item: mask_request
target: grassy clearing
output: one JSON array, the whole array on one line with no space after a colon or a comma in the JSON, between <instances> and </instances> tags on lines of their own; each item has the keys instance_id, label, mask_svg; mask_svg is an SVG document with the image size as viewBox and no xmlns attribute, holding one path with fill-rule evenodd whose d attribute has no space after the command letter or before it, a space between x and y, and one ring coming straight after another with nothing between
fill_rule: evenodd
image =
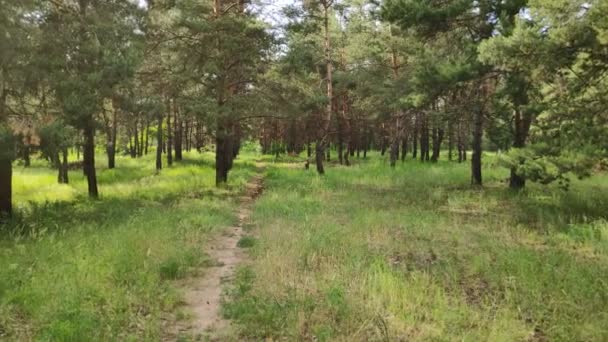
<instances>
[{"instance_id":1,"label":"grassy clearing","mask_svg":"<svg viewBox=\"0 0 608 342\"><path fill-rule=\"evenodd\" d=\"M608 176L602 175L583 181L574 181L570 192L533 185L519 195L506 189L507 171L493 167L492 157L486 158L485 189L476 190L469 188L469 165L444 162L433 165L410 160L391 171L386 161L374 154L369 161L350 167L333 167L324 178L297 168L269 167L265 193L258 201L252 216L259 235L252 249L254 263L241 269L230 300L224 307L225 316L238 321L241 336L248 339L327 340L516 341L606 341L608 337Z\"/></svg>"},{"instance_id":2,"label":"grassy clearing","mask_svg":"<svg viewBox=\"0 0 608 342\"><path fill-rule=\"evenodd\" d=\"M4 237L0 242L0 340L104 341L113 340L160 340L164 313L174 310L179 305L180 295L171 280L182 278L210 262L201 247L210 234L235 223L235 194L242 191L245 184L255 171L250 160L239 161L232 174L229 185L222 189L215 189L212 155L193 154L185 155L186 160L155 175L153 156L138 160L119 158L116 170L101 169L99 173L100 201L86 199L86 186L81 171L70 172L71 185L56 185L56 174L41 163L27 169L17 167L15 178L15 194L19 215L1 229Z\"/></svg>"}]
</instances>

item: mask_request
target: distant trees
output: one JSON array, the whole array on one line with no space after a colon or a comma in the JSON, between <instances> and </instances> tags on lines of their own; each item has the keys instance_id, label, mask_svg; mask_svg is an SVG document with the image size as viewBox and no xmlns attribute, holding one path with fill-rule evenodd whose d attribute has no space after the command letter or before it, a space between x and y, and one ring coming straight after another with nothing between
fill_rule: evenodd
<instances>
[{"instance_id":1,"label":"distant trees","mask_svg":"<svg viewBox=\"0 0 608 342\"><path fill-rule=\"evenodd\" d=\"M303 0L285 8L287 23L277 36L254 13L256 9L241 0L149 0L144 8L126 0L33 1L0 0L0 212L4 215L11 213L12 160L18 156L28 163L30 154L41 152L59 171L59 182L67 182L68 148L82 149L89 196L98 197L95 156L97 145L104 145L109 168L115 168L118 152L138 158L155 149L157 170L182 160L184 152L214 142L217 185L225 183L244 138L258 137L264 153L307 153L307 167L314 156L317 172L323 174L333 146L340 164L350 165L354 157L366 157L368 149L379 149L393 167L409 156L424 162L437 162L446 148L448 159L460 162L470 160L467 152L471 148L471 184L481 185L483 147L509 151L501 155L501 163L511 170L509 186L521 190L528 181L567 183L567 172L585 176L598 160L607 156L608 71L606 1L492 0L427 1L423 0L390 0L380 3L357 0ZM100 130L105 136L103 143L97 137Z\"/></svg>"}]
</instances>

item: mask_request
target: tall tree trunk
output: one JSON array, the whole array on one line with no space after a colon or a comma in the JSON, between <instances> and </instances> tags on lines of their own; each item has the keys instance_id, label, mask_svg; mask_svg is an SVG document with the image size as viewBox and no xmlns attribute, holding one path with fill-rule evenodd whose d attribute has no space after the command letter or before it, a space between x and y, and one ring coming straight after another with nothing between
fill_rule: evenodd
<instances>
[{"instance_id":1,"label":"tall tree trunk","mask_svg":"<svg viewBox=\"0 0 608 342\"><path fill-rule=\"evenodd\" d=\"M471 160L471 184L473 185L482 186L482 148L483 126L483 108L476 108L474 115L474 122L472 142L472 146L473 152Z\"/></svg>"},{"instance_id":2,"label":"tall tree trunk","mask_svg":"<svg viewBox=\"0 0 608 342\"><path fill-rule=\"evenodd\" d=\"M182 156L183 138L183 130L182 121L179 115L179 109L175 100L174 103L174 129L175 133L174 137L175 155L175 160L180 162L183 158Z\"/></svg>"},{"instance_id":3,"label":"tall tree trunk","mask_svg":"<svg viewBox=\"0 0 608 342\"><path fill-rule=\"evenodd\" d=\"M408 149L408 138L409 133L407 133L402 140L401 155L401 161L404 162L406 158Z\"/></svg>"},{"instance_id":4,"label":"tall tree trunk","mask_svg":"<svg viewBox=\"0 0 608 342\"><path fill-rule=\"evenodd\" d=\"M31 163L30 152L31 154L31 136L29 132L28 130L24 138L23 158L24 162L24 167L30 167Z\"/></svg>"},{"instance_id":5,"label":"tall tree trunk","mask_svg":"<svg viewBox=\"0 0 608 342\"><path fill-rule=\"evenodd\" d=\"M118 106L118 100L115 98L113 98L112 103L112 117L111 122L106 122L106 151L108 162L108 169L115 169L116 142L117 144L117 128L118 122L117 118Z\"/></svg>"},{"instance_id":6,"label":"tall tree trunk","mask_svg":"<svg viewBox=\"0 0 608 342\"><path fill-rule=\"evenodd\" d=\"M69 177L68 170L69 172L68 153L68 148L66 147L62 149L62 156L61 169L62 177L64 184L69 184Z\"/></svg>"},{"instance_id":7,"label":"tall tree trunk","mask_svg":"<svg viewBox=\"0 0 608 342\"><path fill-rule=\"evenodd\" d=\"M323 143L319 141L316 145L316 154L316 166L317 172L322 176L325 172L323 162L324 157L325 159Z\"/></svg>"},{"instance_id":8,"label":"tall tree trunk","mask_svg":"<svg viewBox=\"0 0 608 342\"><path fill-rule=\"evenodd\" d=\"M431 159L432 162L436 162L438 161L440 156L441 146L443 140L444 134L444 130L440 128L434 128L433 131L433 151Z\"/></svg>"},{"instance_id":9,"label":"tall tree trunk","mask_svg":"<svg viewBox=\"0 0 608 342\"><path fill-rule=\"evenodd\" d=\"M0 142L4 143L0 145L0 220L4 217L10 217L12 213L12 152L14 148L10 138L0 136ZM5 134L11 134L11 130L6 123L6 119L5 106L7 94L4 81L4 68L0 68L0 135Z\"/></svg>"},{"instance_id":10,"label":"tall tree trunk","mask_svg":"<svg viewBox=\"0 0 608 342\"><path fill-rule=\"evenodd\" d=\"M12 163L10 158L0 157L0 218L3 216L10 216L12 213ZM4 145L3 147L3 151L6 151Z\"/></svg>"},{"instance_id":11,"label":"tall tree trunk","mask_svg":"<svg viewBox=\"0 0 608 342\"><path fill-rule=\"evenodd\" d=\"M452 123L449 123L448 126L448 160L451 161L453 160L453 137L454 133L453 131L453 127Z\"/></svg>"},{"instance_id":12,"label":"tall tree trunk","mask_svg":"<svg viewBox=\"0 0 608 342\"><path fill-rule=\"evenodd\" d=\"M171 116L171 100L169 99L168 101L167 114L166 118L167 122L167 140L166 144L167 156L167 163L170 167L173 163L173 137L172 133Z\"/></svg>"},{"instance_id":13,"label":"tall tree trunk","mask_svg":"<svg viewBox=\"0 0 608 342\"><path fill-rule=\"evenodd\" d=\"M58 184L62 184L64 183L62 166L60 157L58 151L51 156L51 158L53 166L57 171L57 180Z\"/></svg>"},{"instance_id":14,"label":"tall tree trunk","mask_svg":"<svg viewBox=\"0 0 608 342\"><path fill-rule=\"evenodd\" d=\"M158 171L162 170L162 160L163 138L163 116L159 114L158 118L157 129L157 138L156 159L156 170Z\"/></svg>"},{"instance_id":15,"label":"tall tree trunk","mask_svg":"<svg viewBox=\"0 0 608 342\"><path fill-rule=\"evenodd\" d=\"M227 178L229 166L226 156L228 154L229 142L228 143L229 138L227 130L223 125L218 125L218 130L216 133L216 185L218 186L223 183L227 183Z\"/></svg>"},{"instance_id":16,"label":"tall tree trunk","mask_svg":"<svg viewBox=\"0 0 608 342\"><path fill-rule=\"evenodd\" d=\"M330 4L329 0L323 0L324 16L323 24L324 32L324 50L326 66L327 101L326 111L316 148L316 167L319 174L323 175L325 171L323 165L323 161L326 143L328 145L328 137L333 107L333 67L331 59L331 44L329 26L329 10Z\"/></svg>"},{"instance_id":17,"label":"tall tree trunk","mask_svg":"<svg viewBox=\"0 0 608 342\"><path fill-rule=\"evenodd\" d=\"M514 137L513 148L522 148L526 146L526 142L529 132L532 121L532 116L526 113L522 113L522 110L519 108L515 110L514 117ZM518 190L524 188L526 183L526 179L522 176L517 173L517 168L513 167L510 171L510 176L509 185L511 189Z\"/></svg>"},{"instance_id":18,"label":"tall tree trunk","mask_svg":"<svg viewBox=\"0 0 608 342\"><path fill-rule=\"evenodd\" d=\"M396 124L395 129L393 135L393 140L391 144L390 155L390 164L391 168L396 166L396 162L399 158L400 134L401 136L401 125L400 118L396 118Z\"/></svg>"},{"instance_id":19,"label":"tall tree trunk","mask_svg":"<svg viewBox=\"0 0 608 342\"><path fill-rule=\"evenodd\" d=\"M84 138L83 163L83 168L86 174L88 185L88 191L89 197L94 198L98 198L98 191L96 174L95 163L95 130L92 126L94 125L90 121L84 129Z\"/></svg>"},{"instance_id":20,"label":"tall tree trunk","mask_svg":"<svg viewBox=\"0 0 608 342\"><path fill-rule=\"evenodd\" d=\"M149 145L149 136L150 124L148 119L146 119L145 139L144 146L144 154L147 155L148 155Z\"/></svg>"},{"instance_id":21,"label":"tall tree trunk","mask_svg":"<svg viewBox=\"0 0 608 342\"><path fill-rule=\"evenodd\" d=\"M140 146L139 136L140 132L139 125L137 118L134 124L133 137L134 150L133 153L133 158L137 158L139 156Z\"/></svg>"},{"instance_id":22,"label":"tall tree trunk","mask_svg":"<svg viewBox=\"0 0 608 342\"><path fill-rule=\"evenodd\" d=\"M145 145L144 147L145 140L145 128L143 119L141 120L140 139L139 146L138 157L142 157L144 154Z\"/></svg>"}]
</instances>

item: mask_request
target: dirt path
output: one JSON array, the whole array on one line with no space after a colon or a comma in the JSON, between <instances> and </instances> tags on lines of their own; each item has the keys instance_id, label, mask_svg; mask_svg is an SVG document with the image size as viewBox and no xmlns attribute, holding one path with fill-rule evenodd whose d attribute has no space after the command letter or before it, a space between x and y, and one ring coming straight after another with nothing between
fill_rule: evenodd
<instances>
[{"instance_id":1,"label":"dirt path","mask_svg":"<svg viewBox=\"0 0 608 342\"><path fill-rule=\"evenodd\" d=\"M220 312L223 283L231 280L238 265L245 261L246 253L236 245L244 235L243 227L250 217L253 203L263 190L263 175L257 175L246 185L247 189L245 195L241 197L238 212L238 224L230 228L222 235L208 242L209 249L206 251L214 262L214 266L207 268L202 276L190 279L185 285L186 290L184 298L184 311L192 316L184 322L178 322L172 335L165 340L172 340L188 338L195 340L215 340L222 339L222 335L229 327L229 322L223 319Z\"/></svg>"}]
</instances>

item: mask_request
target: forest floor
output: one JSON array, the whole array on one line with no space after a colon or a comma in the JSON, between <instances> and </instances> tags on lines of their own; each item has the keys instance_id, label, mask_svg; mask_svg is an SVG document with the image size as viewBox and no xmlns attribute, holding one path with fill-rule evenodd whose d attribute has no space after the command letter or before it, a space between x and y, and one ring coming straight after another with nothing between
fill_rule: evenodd
<instances>
[{"instance_id":1,"label":"forest floor","mask_svg":"<svg viewBox=\"0 0 608 342\"><path fill-rule=\"evenodd\" d=\"M507 171L496 166L493 155L484 157L484 189L469 187L469 165L444 161L428 165L409 159L392 170L384 157L372 152L367 160L353 158L354 166L344 167L332 162L323 178L291 158L275 159L247 153L239 157L226 188L214 188L213 154L192 154L156 176L152 156L136 160L120 157L115 170L99 169L100 201L87 200L85 184L81 171L70 172L71 185L57 185L55 172L38 160L31 168L15 167L15 194L19 215L3 228L0 244L0 340L106 341L111 340L159 341L171 333L178 340L216 339L229 340L377 340L608 341L608 174L572 182L570 190L532 184L523 192L513 193L506 188ZM264 193L254 202L243 198L252 179L260 180L256 159L265 160ZM231 281L217 283L238 263ZM197 334L211 325L220 326L210 334ZM215 310L202 310L210 296Z\"/></svg>"}]
</instances>

